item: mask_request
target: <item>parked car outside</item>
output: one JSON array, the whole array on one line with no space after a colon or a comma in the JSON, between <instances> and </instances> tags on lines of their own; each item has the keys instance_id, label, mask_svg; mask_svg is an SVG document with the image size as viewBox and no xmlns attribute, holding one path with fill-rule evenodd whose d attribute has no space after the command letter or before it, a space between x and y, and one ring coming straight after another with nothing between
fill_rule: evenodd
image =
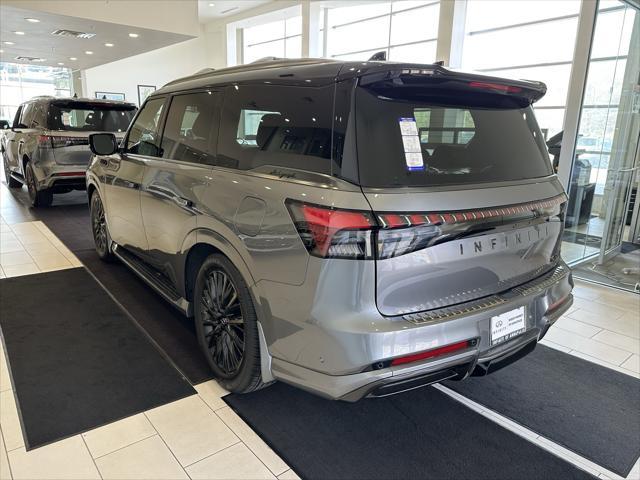
<instances>
[{"instance_id":1,"label":"parked car outside","mask_svg":"<svg viewBox=\"0 0 640 480\"><path fill-rule=\"evenodd\" d=\"M94 240L101 259L120 259L176 308L194 318L199 344L217 379L231 392L246 393L279 379L328 398L354 401L366 396L384 396L440 381L490 373L528 354L572 302L572 275L559 255L567 196L554 173L531 104L546 93L544 84L449 71L441 66L382 62L349 62L310 59L266 61L199 74L170 83L146 99L120 147L114 134L91 135L93 158L87 176Z\"/></svg>"},{"instance_id":2,"label":"parked car outside","mask_svg":"<svg viewBox=\"0 0 640 480\"><path fill-rule=\"evenodd\" d=\"M12 127L0 140L0 148L3 158L5 177L10 188L20 188L23 184L27 185L30 199L34 207L46 207L52 203L53 195L86 188L85 173L91 154L88 144L89 134L97 132L113 132L117 138L122 138L137 109L135 105L130 103L78 98L62 98L43 96L34 98L22 104L17 111Z\"/></svg>"}]
</instances>

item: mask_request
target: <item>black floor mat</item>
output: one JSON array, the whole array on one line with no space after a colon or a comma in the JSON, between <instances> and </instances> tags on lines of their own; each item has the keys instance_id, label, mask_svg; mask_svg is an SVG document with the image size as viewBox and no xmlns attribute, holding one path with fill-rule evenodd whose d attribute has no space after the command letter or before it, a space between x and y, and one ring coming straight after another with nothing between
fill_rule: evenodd
<instances>
[{"instance_id":1,"label":"black floor mat","mask_svg":"<svg viewBox=\"0 0 640 480\"><path fill-rule=\"evenodd\" d=\"M26 221L40 220L75 254L86 267L122 305L157 344L173 361L175 365L188 379L194 385L213 378L211 371L199 349L192 320L187 319L173 308L134 274L119 262L105 264L96 256L90 225L89 209L87 203L86 192L79 191L54 196L54 204L49 208L32 209L28 207L29 201L26 189L11 191L11 212L22 217L15 220Z\"/></svg>"},{"instance_id":2,"label":"black floor mat","mask_svg":"<svg viewBox=\"0 0 640 480\"><path fill-rule=\"evenodd\" d=\"M493 479L590 479L594 477L522 438L431 387L419 389L400 395L378 399L366 399L354 404L326 400L280 383L260 391L246 395L229 395L222 398L304 479Z\"/></svg>"},{"instance_id":3,"label":"black floor mat","mask_svg":"<svg viewBox=\"0 0 640 480\"><path fill-rule=\"evenodd\" d=\"M640 381L632 377L547 347L540 345L530 355L511 365L486 377L474 377L461 382L447 382L446 386L471 399L507 417L547 438L620 475L627 476L640 454Z\"/></svg>"},{"instance_id":4,"label":"black floor mat","mask_svg":"<svg viewBox=\"0 0 640 480\"><path fill-rule=\"evenodd\" d=\"M27 448L32 449L196 393L194 389L148 340L144 335L83 267L0 280L0 325L10 367Z\"/></svg>"},{"instance_id":5,"label":"black floor mat","mask_svg":"<svg viewBox=\"0 0 640 480\"><path fill-rule=\"evenodd\" d=\"M195 327L192 319L188 319L171 306L124 265L118 262L107 264L101 261L94 250L75 252L78 258L132 316L141 327L147 332L187 378L194 385L213 378L210 368L200 350L195 334Z\"/></svg>"}]
</instances>

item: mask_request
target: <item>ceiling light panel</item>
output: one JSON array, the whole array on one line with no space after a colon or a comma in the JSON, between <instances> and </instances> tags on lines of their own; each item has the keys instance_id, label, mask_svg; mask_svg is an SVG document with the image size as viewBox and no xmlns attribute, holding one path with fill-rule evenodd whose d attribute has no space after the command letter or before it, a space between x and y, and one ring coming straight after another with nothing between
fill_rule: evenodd
<instances>
[{"instance_id":1,"label":"ceiling light panel","mask_svg":"<svg viewBox=\"0 0 640 480\"><path fill-rule=\"evenodd\" d=\"M90 33L70 30L64 29L59 29L52 32L51 34L56 36L71 37L73 38L88 39L95 37L95 33Z\"/></svg>"}]
</instances>

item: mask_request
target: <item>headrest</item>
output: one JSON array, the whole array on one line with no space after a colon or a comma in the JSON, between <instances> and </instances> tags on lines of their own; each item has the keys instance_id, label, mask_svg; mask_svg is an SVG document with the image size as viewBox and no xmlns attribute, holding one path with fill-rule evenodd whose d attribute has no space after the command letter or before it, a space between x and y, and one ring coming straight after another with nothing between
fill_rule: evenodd
<instances>
[{"instance_id":1,"label":"headrest","mask_svg":"<svg viewBox=\"0 0 640 480\"><path fill-rule=\"evenodd\" d=\"M256 137L256 142L259 148L263 148L266 144L273 133L277 128L283 125L283 119L282 115L278 114L266 114L262 116L257 132Z\"/></svg>"},{"instance_id":2,"label":"headrest","mask_svg":"<svg viewBox=\"0 0 640 480\"><path fill-rule=\"evenodd\" d=\"M207 138L211 126L210 119L204 112L200 112L196 118L193 125L191 129L192 133L195 137Z\"/></svg>"}]
</instances>

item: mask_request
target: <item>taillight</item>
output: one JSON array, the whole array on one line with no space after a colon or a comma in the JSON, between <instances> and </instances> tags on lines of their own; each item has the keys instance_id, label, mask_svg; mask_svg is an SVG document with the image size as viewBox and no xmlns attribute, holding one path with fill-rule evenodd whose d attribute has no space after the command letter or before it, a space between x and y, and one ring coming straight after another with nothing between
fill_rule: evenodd
<instances>
[{"instance_id":1,"label":"taillight","mask_svg":"<svg viewBox=\"0 0 640 480\"><path fill-rule=\"evenodd\" d=\"M286 204L301 239L309 253L317 257L328 258L362 259L373 258L371 235L376 224L371 212L338 209L304 203L292 200L287 200Z\"/></svg>"},{"instance_id":2,"label":"taillight","mask_svg":"<svg viewBox=\"0 0 640 480\"><path fill-rule=\"evenodd\" d=\"M47 148L45 149L54 148L59 148L77 146L81 146L88 145L88 138L84 137L56 136L54 135L40 135L38 138L38 146L41 148Z\"/></svg>"},{"instance_id":3,"label":"taillight","mask_svg":"<svg viewBox=\"0 0 640 480\"><path fill-rule=\"evenodd\" d=\"M522 88L516 86L487 82L473 81L469 83L470 87L483 89L485 90L496 91L504 93L522 93Z\"/></svg>"},{"instance_id":4,"label":"taillight","mask_svg":"<svg viewBox=\"0 0 640 480\"><path fill-rule=\"evenodd\" d=\"M396 257L426 248L451 239L458 238L462 234L469 235L501 224L506 220L513 221L538 217L549 217L559 215L566 200L566 195L562 194L550 199L509 206L460 211L419 213L379 213L374 216L371 212L332 208L291 200L285 201L303 244L312 255L325 258L370 259L384 259Z\"/></svg>"}]
</instances>

